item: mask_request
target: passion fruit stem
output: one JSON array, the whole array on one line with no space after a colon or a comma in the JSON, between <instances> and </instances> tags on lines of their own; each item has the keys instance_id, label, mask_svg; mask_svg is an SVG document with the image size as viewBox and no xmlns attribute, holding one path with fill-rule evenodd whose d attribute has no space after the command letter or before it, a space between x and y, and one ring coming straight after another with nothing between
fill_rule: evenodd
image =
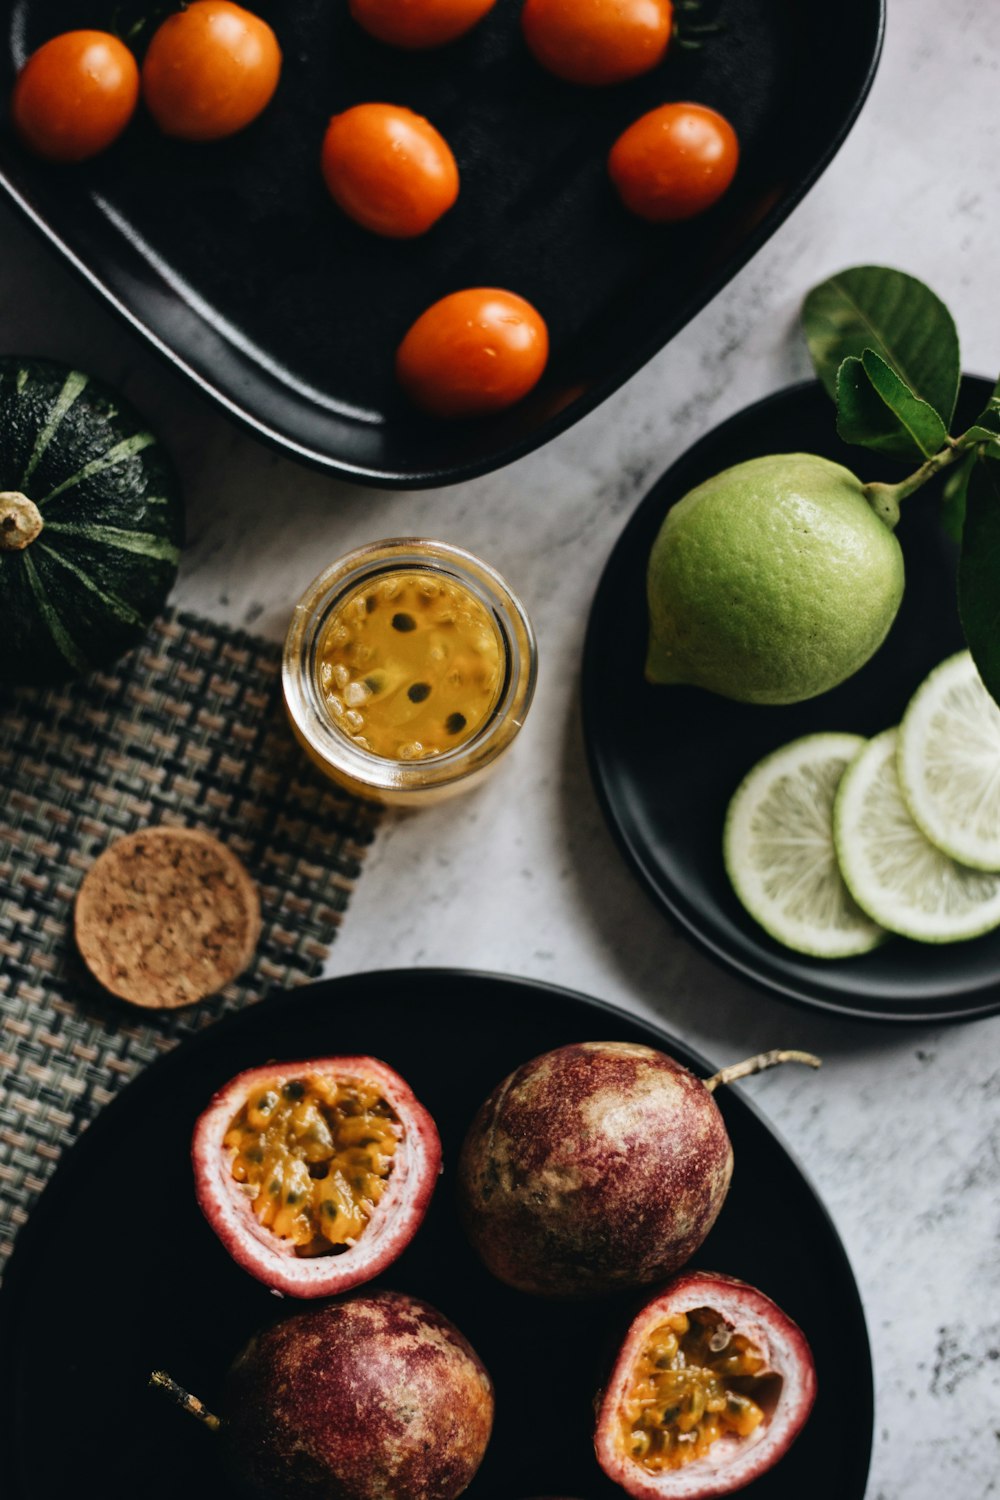
<instances>
[{"instance_id":1,"label":"passion fruit stem","mask_svg":"<svg viewBox=\"0 0 1000 1500\"><path fill-rule=\"evenodd\" d=\"M803 1064L813 1068L822 1067L821 1059L811 1053L799 1050L788 1050L774 1049L727 1067L703 1081L705 1088L712 1093L719 1085L727 1085L739 1080L779 1065L791 1062Z\"/></svg>"},{"instance_id":2,"label":"passion fruit stem","mask_svg":"<svg viewBox=\"0 0 1000 1500\"><path fill-rule=\"evenodd\" d=\"M201 1401L178 1384L164 1371L154 1370L149 1377L149 1386L163 1392L186 1412L195 1417L212 1431L218 1431L221 1425L220 1418L208 1410Z\"/></svg>"},{"instance_id":3,"label":"passion fruit stem","mask_svg":"<svg viewBox=\"0 0 1000 1500\"><path fill-rule=\"evenodd\" d=\"M43 528L42 517L36 505L19 491L2 491L0 495L0 552L22 550L37 538Z\"/></svg>"}]
</instances>

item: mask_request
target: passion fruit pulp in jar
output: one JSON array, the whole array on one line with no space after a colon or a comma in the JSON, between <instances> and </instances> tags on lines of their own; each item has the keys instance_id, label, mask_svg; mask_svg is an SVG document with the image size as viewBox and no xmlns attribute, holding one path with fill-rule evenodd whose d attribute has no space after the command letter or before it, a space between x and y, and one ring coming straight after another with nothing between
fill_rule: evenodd
<instances>
[{"instance_id":1,"label":"passion fruit pulp in jar","mask_svg":"<svg viewBox=\"0 0 1000 1500\"><path fill-rule=\"evenodd\" d=\"M765 1419L766 1388L773 1376L759 1377L767 1362L749 1339L734 1332L719 1314L706 1307L670 1317L651 1332L635 1365L632 1383L621 1409L621 1431L625 1452L641 1467L652 1473L678 1468L705 1455L716 1441L728 1433L747 1438Z\"/></svg>"},{"instance_id":2,"label":"passion fruit pulp in jar","mask_svg":"<svg viewBox=\"0 0 1000 1500\"><path fill-rule=\"evenodd\" d=\"M403 1134L403 1125L375 1086L363 1080L310 1076L258 1085L234 1117L224 1137L224 1147L231 1152L231 1174L251 1200L257 1220L305 1257L344 1251L360 1237L385 1190Z\"/></svg>"},{"instance_id":3,"label":"passion fruit pulp in jar","mask_svg":"<svg viewBox=\"0 0 1000 1500\"><path fill-rule=\"evenodd\" d=\"M448 543L422 538L391 538L367 544L332 563L312 583L295 606L285 642L281 683L292 730L316 767L354 796L391 806L427 806L479 785L498 765L521 729L534 694L538 650L524 607L497 571L474 555Z\"/></svg>"},{"instance_id":4,"label":"passion fruit pulp in jar","mask_svg":"<svg viewBox=\"0 0 1000 1500\"><path fill-rule=\"evenodd\" d=\"M372 579L351 591L334 612L319 643L318 656L321 689L333 722L362 749L389 759L411 761L439 755L464 743L484 725L496 705L503 679L503 645L494 620L482 602L453 579L427 571L407 570Z\"/></svg>"}]
</instances>

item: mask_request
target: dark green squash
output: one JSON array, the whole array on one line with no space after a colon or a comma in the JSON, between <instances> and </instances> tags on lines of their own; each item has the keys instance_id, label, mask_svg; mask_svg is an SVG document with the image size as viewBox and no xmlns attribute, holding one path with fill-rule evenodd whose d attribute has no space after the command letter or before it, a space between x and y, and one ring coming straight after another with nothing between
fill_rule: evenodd
<instances>
[{"instance_id":1,"label":"dark green squash","mask_svg":"<svg viewBox=\"0 0 1000 1500\"><path fill-rule=\"evenodd\" d=\"M176 476L165 454L138 414L112 390L85 374L43 359L5 357L0 358L0 681L39 684L61 681L111 663L142 639L175 580L183 536L183 509Z\"/></svg>"}]
</instances>

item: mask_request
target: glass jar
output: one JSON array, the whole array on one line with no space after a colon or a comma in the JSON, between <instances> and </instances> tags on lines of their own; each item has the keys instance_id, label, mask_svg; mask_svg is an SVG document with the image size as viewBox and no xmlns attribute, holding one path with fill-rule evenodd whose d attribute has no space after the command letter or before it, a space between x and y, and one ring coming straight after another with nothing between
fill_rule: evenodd
<instances>
[{"instance_id":1,"label":"glass jar","mask_svg":"<svg viewBox=\"0 0 1000 1500\"><path fill-rule=\"evenodd\" d=\"M536 680L537 654L532 626L520 602L495 570L461 548L426 539L403 538L373 542L336 561L314 580L295 607L285 643L282 680L286 706L294 733L314 763L333 780L362 798L397 806L426 806L479 784L513 742L530 706Z\"/></svg>"}]
</instances>

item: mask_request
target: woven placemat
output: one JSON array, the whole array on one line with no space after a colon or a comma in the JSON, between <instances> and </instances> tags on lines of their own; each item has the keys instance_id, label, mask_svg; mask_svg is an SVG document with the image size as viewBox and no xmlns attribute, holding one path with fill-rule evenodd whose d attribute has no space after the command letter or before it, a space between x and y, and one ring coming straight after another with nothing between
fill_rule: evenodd
<instances>
[{"instance_id":1,"label":"woven placemat","mask_svg":"<svg viewBox=\"0 0 1000 1500\"><path fill-rule=\"evenodd\" d=\"M289 733L280 696L280 647L190 615L169 613L158 622L143 645L116 670L56 689L14 689L0 693L0 1269L26 1216L63 1150L131 1077L176 1041L277 986L298 986L319 974L375 828L377 812L341 792L312 768ZM72 903L81 878L99 852L119 834L157 823L209 829L241 856L261 889L263 929L253 967L217 996L186 1011L139 1013L99 990L84 969L72 941Z\"/></svg>"}]
</instances>

